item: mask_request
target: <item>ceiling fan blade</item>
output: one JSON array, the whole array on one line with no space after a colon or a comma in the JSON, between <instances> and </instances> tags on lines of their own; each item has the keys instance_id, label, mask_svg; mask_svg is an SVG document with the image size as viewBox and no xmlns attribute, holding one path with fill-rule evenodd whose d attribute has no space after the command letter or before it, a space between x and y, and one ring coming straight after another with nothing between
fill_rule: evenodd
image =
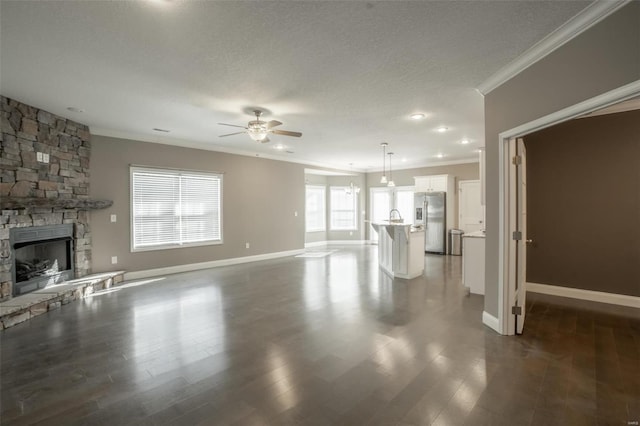
<instances>
[{"instance_id":1,"label":"ceiling fan blade","mask_svg":"<svg viewBox=\"0 0 640 426\"><path fill-rule=\"evenodd\" d=\"M276 120L272 120L267 123L267 128L271 129L271 128L279 126L283 124L283 123Z\"/></svg>"},{"instance_id":2,"label":"ceiling fan blade","mask_svg":"<svg viewBox=\"0 0 640 426\"><path fill-rule=\"evenodd\" d=\"M234 127L238 127L240 128L247 129L247 127L243 126L229 124L223 123L218 123L216 124L222 125Z\"/></svg>"},{"instance_id":3,"label":"ceiling fan blade","mask_svg":"<svg viewBox=\"0 0 640 426\"><path fill-rule=\"evenodd\" d=\"M264 139L259 142L263 143L267 143L270 142L270 139L267 137L264 138Z\"/></svg>"},{"instance_id":4,"label":"ceiling fan blade","mask_svg":"<svg viewBox=\"0 0 640 426\"><path fill-rule=\"evenodd\" d=\"M282 130L273 130L272 133L280 135L297 137L301 137L303 133L290 131Z\"/></svg>"},{"instance_id":5,"label":"ceiling fan blade","mask_svg":"<svg viewBox=\"0 0 640 426\"><path fill-rule=\"evenodd\" d=\"M237 132L229 134L219 135L219 137L223 137L235 135L242 134L246 133L246 131L241 131L243 132Z\"/></svg>"}]
</instances>

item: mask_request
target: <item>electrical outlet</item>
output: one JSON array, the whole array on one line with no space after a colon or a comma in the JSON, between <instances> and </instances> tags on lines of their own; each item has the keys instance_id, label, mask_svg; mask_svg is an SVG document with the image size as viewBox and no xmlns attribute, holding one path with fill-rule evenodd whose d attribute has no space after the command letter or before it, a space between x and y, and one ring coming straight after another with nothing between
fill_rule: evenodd
<instances>
[{"instance_id":1,"label":"electrical outlet","mask_svg":"<svg viewBox=\"0 0 640 426\"><path fill-rule=\"evenodd\" d=\"M248 242L245 243L245 248L248 249L250 248L250 243Z\"/></svg>"},{"instance_id":2,"label":"electrical outlet","mask_svg":"<svg viewBox=\"0 0 640 426\"><path fill-rule=\"evenodd\" d=\"M43 154L42 152L38 152L36 153L37 161L39 162L43 162Z\"/></svg>"},{"instance_id":3,"label":"electrical outlet","mask_svg":"<svg viewBox=\"0 0 640 426\"><path fill-rule=\"evenodd\" d=\"M116 264L118 263L118 259L117 256L112 256L111 258L111 262L112 264Z\"/></svg>"},{"instance_id":4,"label":"electrical outlet","mask_svg":"<svg viewBox=\"0 0 640 426\"><path fill-rule=\"evenodd\" d=\"M117 218L116 214L111 214L110 217L110 222L114 223L117 222Z\"/></svg>"},{"instance_id":5,"label":"electrical outlet","mask_svg":"<svg viewBox=\"0 0 640 426\"><path fill-rule=\"evenodd\" d=\"M353 236L353 232L351 230L349 233L350 236Z\"/></svg>"}]
</instances>

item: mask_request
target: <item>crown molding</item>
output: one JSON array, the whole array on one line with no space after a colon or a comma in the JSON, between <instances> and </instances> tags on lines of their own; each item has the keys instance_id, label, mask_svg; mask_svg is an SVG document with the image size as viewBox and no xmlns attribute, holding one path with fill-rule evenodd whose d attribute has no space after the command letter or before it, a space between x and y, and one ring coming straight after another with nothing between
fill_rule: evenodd
<instances>
[{"instance_id":1,"label":"crown molding","mask_svg":"<svg viewBox=\"0 0 640 426\"><path fill-rule=\"evenodd\" d=\"M490 92L554 51L591 27L604 19L630 2L632 0L612 1L600 0L592 3L564 24L555 30L515 59L500 69L477 87L477 91L484 96Z\"/></svg>"}]
</instances>

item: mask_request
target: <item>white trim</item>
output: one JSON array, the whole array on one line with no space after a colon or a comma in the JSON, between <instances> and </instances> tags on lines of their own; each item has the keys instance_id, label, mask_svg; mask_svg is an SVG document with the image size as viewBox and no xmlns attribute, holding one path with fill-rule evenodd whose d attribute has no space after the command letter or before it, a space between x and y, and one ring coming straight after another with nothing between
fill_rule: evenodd
<instances>
[{"instance_id":1,"label":"white trim","mask_svg":"<svg viewBox=\"0 0 640 426\"><path fill-rule=\"evenodd\" d=\"M393 171L408 170L422 168L437 167L450 165L467 164L479 163L479 158L475 157L473 158L469 158L456 160L427 162L396 167L394 166ZM384 170L380 167L371 167L366 170L366 173L379 172Z\"/></svg>"},{"instance_id":2,"label":"white trim","mask_svg":"<svg viewBox=\"0 0 640 426\"><path fill-rule=\"evenodd\" d=\"M640 309L640 297L596 291L574 288L527 282L526 287L528 292L538 293L550 295L577 299L590 301L617 305L631 307Z\"/></svg>"},{"instance_id":3,"label":"white trim","mask_svg":"<svg viewBox=\"0 0 640 426\"><path fill-rule=\"evenodd\" d=\"M629 0L621 1L595 1L588 6L564 24L552 32L509 63L501 68L478 86L477 90L483 95L487 94L559 48L630 2Z\"/></svg>"},{"instance_id":4,"label":"white trim","mask_svg":"<svg viewBox=\"0 0 640 426\"><path fill-rule=\"evenodd\" d=\"M305 248L321 247L335 245L369 245L375 243L370 240L329 240L325 241L321 241L308 243L305 243Z\"/></svg>"},{"instance_id":5,"label":"white trim","mask_svg":"<svg viewBox=\"0 0 640 426\"><path fill-rule=\"evenodd\" d=\"M506 131L499 134L499 184L498 188L499 200L499 210L498 239L499 245L498 256L498 315L499 323L498 332L502 334L508 334L508 328L506 315L509 303L508 290L505 279L508 266L508 224L505 219L509 213L507 203L508 189L506 177L509 163L506 153L506 146L510 138L521 136L552 126L588 113L634 97L640 95L640 79L631 83L540 118Z\"/></svg>"},{"instance_id":6,"label":"white trim","mask_svg":"<svg viewBox=\"0 0 640 426\"><path fill-rule=\"evenodd\" d=\"M124 275L124 280L130 280L179 273L212 268L216 267L233 265L273 259L298 255L304 253L304 249L298 249L286 251L269 253L235 258L224 259L198 263L179 265L167 267L146 270L127 272Z\"/></svg>"},{"instance_id":7,"label":"white trim","mask_svg":"<svg viewBox=\"0 0 640 426\"><path fill-rule=\"evenodd\" d=\"M497 318L485 311L483 311L482 318L482 323L497 332L500 333L499 322L498 318Z\"/></svg>"},{"instance_id":8,"label":"white trim","mask_svg":"<svg viewBox=\"0 0 640 426\"><path fill-rule=\"evenodd\" d=\"M578 117L583 115L635 97L640 94L640 79L621 87L553 113L506 131L500 134L501 138L519 137Z\"/></svg>"}]
</instances>

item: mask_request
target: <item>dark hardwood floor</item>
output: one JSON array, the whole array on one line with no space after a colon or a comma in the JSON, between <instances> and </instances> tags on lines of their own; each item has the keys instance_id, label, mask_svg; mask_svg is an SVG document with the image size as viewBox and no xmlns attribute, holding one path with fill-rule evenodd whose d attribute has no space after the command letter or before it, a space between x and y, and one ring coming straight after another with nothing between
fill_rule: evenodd
<instances>
[{"instance_id":1,"label":"dark hardwood floor","mask_svg":"<svg viewBox=\"0 0 640 426\"><path fill-rule=\"evenodd\" d=\"M1 425L91 425L427 425L543 425L636 424L640 418L640 319L636 310L545 296L530 296L524 336L503 338L481 324L483 297L466 295L461 283L459 257L426 256L427 274L414 280L391 280L377 269L375 247L345 247L325 258L290 258L194 272L134 282L97 294L1 332Z\"/></svg>"}]
</instances>

